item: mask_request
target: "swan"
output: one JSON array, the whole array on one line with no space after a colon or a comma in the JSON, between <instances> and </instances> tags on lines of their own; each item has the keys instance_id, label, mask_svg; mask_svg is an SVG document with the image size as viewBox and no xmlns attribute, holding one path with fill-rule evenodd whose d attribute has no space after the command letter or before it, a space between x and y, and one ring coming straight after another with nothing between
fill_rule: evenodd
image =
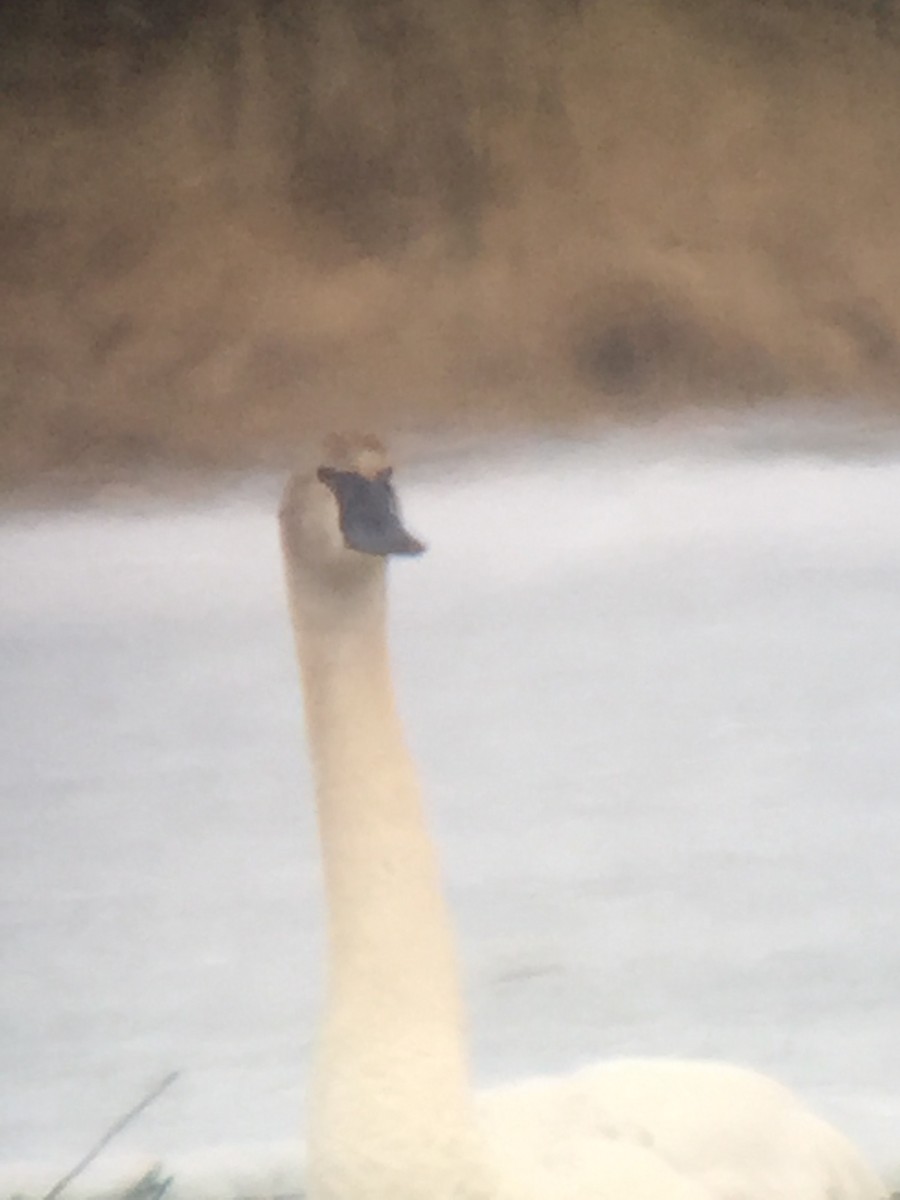
<instances>
[{"instance_id":1,"label":"swan","mask_svg":"<svg viewBox=\"0 0 900 1200\"><path fill-rule=\"evenodd\" d=\"M316 469L294 473L286 487L279 514L288 596L300 673L323 864L327 920L327 971L325 1009L312 1064L307 1145L308 1197L317 1200L886 1200L886 1190L849 1142L778 1083L747 1068L699 1061L611 1060L558 1078L535 1078L478 1093L472 1083L457 950L414 768L395 704L387 639L386 559L421 554L425 547L402 524L384 449L375 437L331 436Z\"/></svg>"}]
</instances>

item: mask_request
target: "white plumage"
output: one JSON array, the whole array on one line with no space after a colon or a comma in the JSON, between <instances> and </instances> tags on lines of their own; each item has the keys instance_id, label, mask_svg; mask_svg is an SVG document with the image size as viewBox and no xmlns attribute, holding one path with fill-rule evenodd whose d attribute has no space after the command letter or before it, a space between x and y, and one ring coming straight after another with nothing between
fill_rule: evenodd
<instances>
[{"instance_id":1,"label":"white plumage","mask_svg":"<svg viewBox=\"0 0 900 1200\"><path fill-rule=\"evenodd\" d=\"M281 509L282 538L316 788L328 917L328 992L313 1074L308 1149L310 1200L883 1200L887 1191L850 1143L781 1085L755 1072L726 1064L669 1060L611 1061L558 1078L538 1078L480 1093L472 1088L456 949L416 778L394 703L386 635L386 557L423 549L401 526L382 449L374 438L333 438L318 471L291 479Z\"/></svg>"}]
</instances>

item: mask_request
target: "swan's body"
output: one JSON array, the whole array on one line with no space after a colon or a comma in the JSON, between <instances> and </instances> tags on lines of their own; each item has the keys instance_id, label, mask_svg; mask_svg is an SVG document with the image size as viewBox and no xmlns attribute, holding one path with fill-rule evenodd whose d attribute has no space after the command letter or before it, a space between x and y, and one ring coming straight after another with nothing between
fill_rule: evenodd
<instances>
[{"instance_id":1,"label":"swan's body","mask_svg":"<svg viewBox=\"0 0 900 1200\"><path fill-rule=\"evenodd\" d=\"M281 510L282 536L315 778L328 914L328 987L325 1016L314 1065L308 1143L310 1200L882 1200L887 1192L847 1141L779 1085L755 1072L725 1065L671 1061L615 1061L558 1079L539 1079L478 1094L472 1089L455 943L415 775L393 699L386 634L386 555L423 549L401 527L378 443L335 439L319 473L290 481Z\"/></svg>"}]
</instances>

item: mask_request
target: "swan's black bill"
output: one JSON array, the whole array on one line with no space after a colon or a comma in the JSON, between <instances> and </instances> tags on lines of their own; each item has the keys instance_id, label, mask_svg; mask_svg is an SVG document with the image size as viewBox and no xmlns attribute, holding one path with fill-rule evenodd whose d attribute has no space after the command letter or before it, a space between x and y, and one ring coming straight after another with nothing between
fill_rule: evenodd
<instances>
[{"instance_id":1,"label":"swan's black bill","mask_svg":"<svg viewBox=\"0 0 900 1200\"><path fill-rule=\"evenodd\" d=\"M397 555L418 555L425 551L425 545L407 532L402 523L392 485L390 469L382 470L372 479L355 472L323 467L318 470L318 479L329 487L338 502L340 527L347 547L362 553L378 556Z\"/></svg>"}]
</instances>

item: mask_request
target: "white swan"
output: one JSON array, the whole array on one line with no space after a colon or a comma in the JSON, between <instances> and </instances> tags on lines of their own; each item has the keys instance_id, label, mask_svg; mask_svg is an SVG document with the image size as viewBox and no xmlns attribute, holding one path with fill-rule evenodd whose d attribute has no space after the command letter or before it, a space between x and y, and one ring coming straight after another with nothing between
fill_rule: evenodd
<instances>
[{"instance_id":1,"label":"white swan","mask_svg":"<svg viewBox=\"0 0 900 1200\"><path fill-rule=\"evenodd\" d=\"M558 1079L536 1079L478 1094L472 1089L456 950L416 778L394 702L386 634L386 556L419 553L423 548L401 525L382 448L374 438L332 438L318 472L297 475L288 483L281 510L281 529L315 779L328 912L328 976L325 1018L314 1062L308 1138L308 1192L311 1200L882 1200L887 1192L846 1139L803 1107L789 1091L755 1072L726 1065L672 1061L613 1061Z\"/></svg>"}]
</instances>

